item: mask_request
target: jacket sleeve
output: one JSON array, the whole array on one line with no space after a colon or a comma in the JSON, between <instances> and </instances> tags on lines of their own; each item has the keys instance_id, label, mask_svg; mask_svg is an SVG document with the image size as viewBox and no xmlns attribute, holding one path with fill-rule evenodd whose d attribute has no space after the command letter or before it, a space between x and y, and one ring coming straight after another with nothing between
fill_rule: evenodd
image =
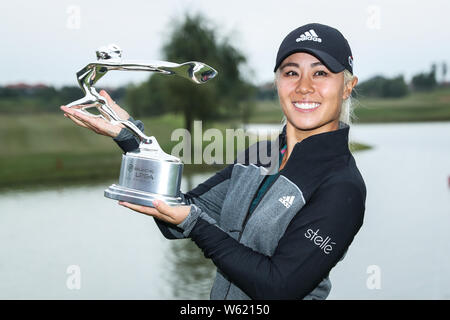
<instances>
[{"instance_id":1,"label":"jacket sleeve","mask_svg":"<svg viewBox=\"0 0 450 320\"><path fill-rule=\"evenodd\" d=\"M113 139L117 144L123 151L124 153L135 150L139 147L139 139L136 137L134 135L131 131L125 128L122 128L122 129L117 137ZM134 124L142 131L144 131L144 125L140 120L136 120L131 117L127 120L131 121Z\"/></svg>"},{"instance_id":2,"label":"jacket sleeve","mask_svg":"<svg viewBox=\"0 0 450 320\"><path fill-rule=\"evenodd\" d=\"M310 200L292 220L279 242L274 254L270 257L257 252L235 240L217 226L215 222L199 208L193 207L188 217L179 225L184 231L185 235L190 237L226 276L232 282L253 299L301 299L314 289L344 255L356 234L362 225L365 207L365 194L352 182L336 184L320 188Z\"/></svg>"},{"instance_id":3,"label":"jacket sleeve","mask_svg":"<svg viewBox=\"0 0 450 320\"><path fill-rule=\"evenodd\" d=\"M233 168L233 164L223 169L190 191L181 195L183 202L189 205L194 205L210 217L214 221L218 221L224 200L228 191L229 181ZM182 229L176 226L157 219L155 220L160 230L167 239L174 239L185 238L185 236Z\"/></svg>"}]
</instances>

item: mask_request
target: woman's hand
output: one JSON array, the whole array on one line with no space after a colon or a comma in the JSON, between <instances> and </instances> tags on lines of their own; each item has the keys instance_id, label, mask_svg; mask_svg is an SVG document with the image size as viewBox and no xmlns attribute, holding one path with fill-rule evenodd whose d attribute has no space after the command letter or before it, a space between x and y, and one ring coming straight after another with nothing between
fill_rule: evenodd
<instances>
[{"instance_id":1,"label":"woman's hand","mask_svg":"<svg viewBox=\"0 0 450 320\"><path fill-rule=\"evenodd\" d=\"M90 129L96 133L114 138L117 137L124 126L121 124L112 124L108 121L102 118L98 117L90 116L78 111L74 108L69 108L65 106L59 107L65 112L64 116L72 120L76 124L82 127ZM108 105L112 108L121 119L126 120L130 117L128 113L113 101L106 91L100 90L100 95L104 97L107 101Z\"/></svg>"},{"instance_id":2,"label":"woman's hand","mask_svg":"<svg viewBox=\"0 0 450 320\"><path fill-rule=\"evenodd\" d=\"M119 205L127 207L137 212L152 216L156 218L172 224L177 225L184 221L190 212L191 206L176 206L172 207L160 200L154 200L153 204L155 208L133 204L127 202L119 201Z\"/></svg>"}]
</instances>

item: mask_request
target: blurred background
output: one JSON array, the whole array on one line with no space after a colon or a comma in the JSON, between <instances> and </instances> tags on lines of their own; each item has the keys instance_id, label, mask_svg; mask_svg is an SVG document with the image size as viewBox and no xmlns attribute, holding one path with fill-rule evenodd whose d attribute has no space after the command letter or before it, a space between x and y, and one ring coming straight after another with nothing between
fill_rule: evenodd
<instances>
[{"instance_id":1,"label":"blurred background","mask_svg":"<svg viewBox=\"0 0 450 320\"><path fill-rule=\"evenodd\" d=\"M248 132L280 131L282 117L273 82L273 69L279 45L288 32L303 24L315 22L331 25L341 31L350 43L354 59L354 73L360 78L354 94L355 120L350 131L350 146L367 186L365 222L345 257L329 274L333 285L329 299L450 299L450 87L448 67L450 60L450 26L448 22L449 2L436 0L424 1L229 1L225 2L176 0L160 1L18 1L0 2L0 34L2 41L0 72L0 299L208 299L215 272L214 266L190 240L169 241L163 238L151 218L134 213L103 197L103 190L118 179L122 152L110 139L76 126L62 114L58 107L82 97L74 73L94 60L97 47L114 42L123 49L123 60L165 60L179 63L194 60L205 62L219 71L219 76L205 85L196 86L182 80L136 72L111 72L96 85L96 89L104 89L135 118L144 121L147 134L153 135L168 153L178 141L170 141L171 133L178 128L192 129L193 121L202 120L203 129L245 128ZM181 191L186 192L214 174L222 165L186 164Z\"/></svg>"}]
</instances>

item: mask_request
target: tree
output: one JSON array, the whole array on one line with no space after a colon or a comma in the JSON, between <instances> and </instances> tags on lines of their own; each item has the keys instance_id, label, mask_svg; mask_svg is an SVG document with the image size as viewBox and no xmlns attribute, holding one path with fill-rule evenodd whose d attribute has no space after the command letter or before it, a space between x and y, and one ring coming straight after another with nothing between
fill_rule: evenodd
<instances>
[{"instance_id":1,"label":"tree","mask_svg":"<svg viewBox=\"0 0 450 320\"><path fill-rule=\"evenodd\" d=\"M166 95L161 92L162 88L156 87L161 83L157 81L147 81L140 85L131 85L127 88L126 93L125 100L126 98L126 104L130 106L131 112L132 115L137 118L141 117L145 115L150 116L154 116L163 114L166 110L164 101L160 100Z\"/></svg>"},{"instance_id":2,"label":"tree","mask_svg":"<svg viewBox=\"0 0 450 320\"><path fill-rule=\"evenodd\" d=\"M162 51L165 60L178 63L190 61L198 61L206 63L218 71L218 76L204 84L198 85L181 78L163 76L156 74L152 75L146 83L142 84L141 93L146 102L141 105L143 114L155 114L156 110L177 112L183 114L186 129L191 132L193 120L198 119L206 121L238 114L248 118L248 113L251 109L250 102L255 93L255 87L242 78L240 68L246 61L245 56L231 44L229 39L218 39L217 31L208 25L208 21L202 16L198 14L193 16L187 15L180 21L174 23L167 41L164 45ZM126 96L133 97L132 92ZM134 100L138 100L135 95Z\"/></svg>"},{"instance_id":3,"label":"tree","mask_svg":"<svg viewBox=\"0 0 450 320\"><path fill-rule=\"evenodd\" d=\"M404 96L408 94L408 87L404 79L403 74L393 78L386 78L382 76L376 76L358 85L357 89L360 95L364 96L373 97L392 97L392 98Z\"/></svg>"},{"instance_id":4,"label":"tree","mask_svg":"<svg viewBox=\"0 0 450 320\"><path fill-rule=\"evenodd\" d=\"M436 75L436 64L433 63L431 67L431 71L428 73L421 73L416 75L412 77L412 82L414 89L419 90L430 90L437 86Z\"/></svg>"},{"instance_id":5,"label":"tree","mask_svg":"<svg viewBox=\"0 0 450 320\"><path fill-rule=\"evenodd\" d=\"M446 82L447 66L446 62L444 62L446 61L442 62L442 83L445 83Z\"/></svg>"},{"instance_id":6,"label":"tree","mask_svg":"<svg viewBox=\"0 0 450 320\"><path fill-rule=\"evenodd\" d=\"M408 87L404 79L403 75L402 75L386 80L383 86L383 96L386 97L390 97L394 98L401 97L405 96L408 92Z\"/></svg>"}]
</instances>

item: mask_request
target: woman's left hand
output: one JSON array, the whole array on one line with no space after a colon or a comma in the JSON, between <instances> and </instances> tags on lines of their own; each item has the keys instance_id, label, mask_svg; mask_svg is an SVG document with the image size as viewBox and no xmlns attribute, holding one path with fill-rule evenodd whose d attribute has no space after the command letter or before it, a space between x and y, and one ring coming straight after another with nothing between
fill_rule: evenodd
<instances>
[{"instance_id":1,"label":"woman's left hand","mask_svg":"<svg viewBox=\"0 0 450 320\"><path fill-rule=\"evenodd\" d=\"M177 225L184 221L190 212L191 206L175 206L173 207L168 205L164 202L160 200L154 200L153 202L154 208L140 205L132 204L127 202L119 201L119 205L125 206L137 212L152 216L156 218L172 224Z\"/></svg>"}]
</instances>

